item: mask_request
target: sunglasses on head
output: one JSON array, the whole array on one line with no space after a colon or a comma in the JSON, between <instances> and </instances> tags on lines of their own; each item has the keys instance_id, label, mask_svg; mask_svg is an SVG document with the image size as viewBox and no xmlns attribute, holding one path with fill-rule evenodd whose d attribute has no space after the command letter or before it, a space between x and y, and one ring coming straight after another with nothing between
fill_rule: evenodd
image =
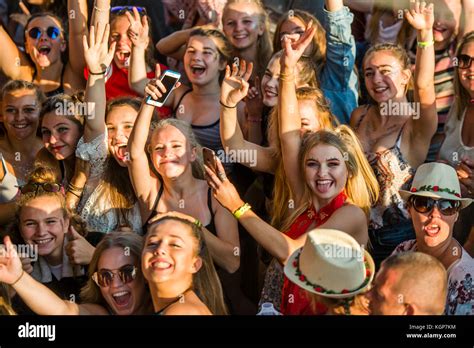
<instances>
[{"instance_id":1,"label":"sunglasses on head","mask_svg":"<svg viewBox=\"0 0 474 348\"><path fill-rule=\"evenodd\" d=\"M466 54L462 54L457 57L458 59L458 67L461 69L467 69L471 67L472 62L474 59L474 57L472 57Z\"/></svg>"},{"instance_id":2,"label":"sunglasses on head","mask_svg":"<svg viewBox=\"0 0 474 348\"><path fill-rule=\"evenodd\" d=\"M441 199L437 200L430 197L418 196L412 196L411 200L411 204L416 211L420 213L430 213L434 208L435 205L441 213L446 216L454 215L458 211L460 207L460 202L455 200Z\"/></svg>"},{"instance_id":3,"label":"sunglasses on head","mask_svg":"<svg viewBox=\"0 0 474 348\"><path fill-rule=\"evenodd\" d=\"M52 26L51 26L46 29L46 33L48 37L54 40L58 38L60 36L61 32L59 28ZM32 27L28 32L29 37L36 40L40 38L44 31L41 28L37 27Z\"/></svg>"},{"instance_id":4,"label":"sunglasses on head","mask_svg":"<svg viewBox=\"0 0 474 348\"><path fill-rule=\"evenodd\" d=\"M146 14L146 10L144 7L128 6L114 6L116 7L111 7L110 12L113 14L121 13L126 12L133 12L133 8L135 7L139 13L139 14L144 15Z\"/></svg>"},{"instance_id":5,"label":"sunglasses on head","mask_svg":"<svg viewBox=\"0 0 474 348\"><path fill-rule=\"evenodd\" d=\"M92 278L97 285L101 287L109 287L111 284L115 276L118 275L122 283L125 284L132 282L136 278L137 272L137 267L132 265L125 265L120 268L114 272L114 270L109 270L103 269L96 272L92 275Z\"/></svg>"},{"instance_id":6,"label":"sunglasses on head","mask_svg":"<svg viewBox=\"0 0 474 348\"><path fill-rule=\"evenodd\" d=\"M30 183L20 187L20 192L23 194L32 193L34 191L35 195L41 190L45 192L51 192L53 193L60 192L62 187L61 185L54 183Z\"/></svg>"}]
</instances>

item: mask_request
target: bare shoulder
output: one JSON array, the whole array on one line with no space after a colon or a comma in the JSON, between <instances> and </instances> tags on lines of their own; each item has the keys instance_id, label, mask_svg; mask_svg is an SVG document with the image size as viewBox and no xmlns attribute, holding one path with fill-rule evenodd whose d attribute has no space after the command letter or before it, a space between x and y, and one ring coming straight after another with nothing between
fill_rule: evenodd
<instances>
[{"instance_id":1,"label":"bare shoulder","mask_svg":"<svg viewBox=\"0 0 474 348\"><path fill-rule=\"evenodd\" d=\"M367 106L363 105L362 105L353 110L353 111L350 118L350 125L352 129L355 129L364 114L367 113Z\"/></svg>"},{"instance_id":2,"label":"bare shoulder","mask_svg":"<svg viewBox=\"0 0 474 348\"><path fill-rule=\"evenodd\" d=\"M165 310L164 314L167 315L212 315L212 314L204 303L192 292L186 295L175 303L170 306Z\"/></svg>"},{"instance_id":3,"label":"bare shoulder","mask_svg":"<svg viewBox=\"0 0 474 348\"><path fill-rule=\"evenodd\" d=\"M109 315L110 313L102 306L95 304L89 303L79 304L79 315Z\"/></svg>"}]
</instances>

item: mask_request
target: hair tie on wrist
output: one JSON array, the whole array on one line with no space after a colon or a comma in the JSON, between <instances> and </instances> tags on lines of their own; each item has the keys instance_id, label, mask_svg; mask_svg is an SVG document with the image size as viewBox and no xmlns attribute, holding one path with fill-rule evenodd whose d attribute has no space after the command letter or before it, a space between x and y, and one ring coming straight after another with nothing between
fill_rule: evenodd
<instances>
[{"instance_id":1,"label":"hair tie on wrist","mask_svg":"<svg viewBox=\"0 0 474 348\"><path fill-rule=\"evenodd\" d=\"M13 286L17 283L19 282L19 280L23 277L24 273L25 273L23 269L22 268L22 272L18 279L14 282L12 284L8 284L8 285Z\"/></svg>"},{"instance_id":2,"label":"hair tie on wrist","mask_svg":"<svg viewBox=\"0 0 474 348\"><path fill-rule=\"evenodd\" d=\"M107 70L105 70L101 72L97 73L93 73L93 72L89 70L89 74L92 75L103 75L105 74Z\"/></svg>"},{"instance_id":3,"label":"hair tie on wrist","mask_svg":"<svg viewBox=\"0 0 474 348\"><path fill-rule=\"evenodd\" d=\"M235 106L229 106L225 104L221 101L219 101L220 105L224 106L226 108L236 108L237 107L237 103Z\"/></svg>"}]
</instances>

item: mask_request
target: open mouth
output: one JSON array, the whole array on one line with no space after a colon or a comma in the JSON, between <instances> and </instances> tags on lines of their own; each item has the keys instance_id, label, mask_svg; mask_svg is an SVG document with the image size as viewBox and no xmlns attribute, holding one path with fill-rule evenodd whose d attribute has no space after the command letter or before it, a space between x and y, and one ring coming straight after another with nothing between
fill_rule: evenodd
<instances>
[{"instance_id":1,"label":"open mouth","mask_svg":"<svg viewBox=\"0 0 474 348\"><path fill-rule=\"evenodd\" d=\"M127 159L128 155L128 149L126 144L121 144L116 146L116 150L115 152L117 157L120 161L124 161Z\"/></svg>"},{"instance_id":2,"label":"open mouth","mask_svg":"<svg viewBox=\"0 0 474 348\"><path fill-rule=\"evenodd\" d=\"M21 130L26 128L30 125L29 124L25 124L23 123L21 124L12 124L12 126L13 128Z\"/></svg>"},{"instance_id":3,"label":"open mouth","mask_svg":"<svg viewBox=\"0 0 474 348\"><path fill-rule=\"evenodd\" d=\"M54 146L50 148L53 150L51 151L57 152L61 151L64 147L65 146Z\"/></svg>"},{"instance_id":4,"label":"open mouth","mask_svg":"<svg viewBox=\"0 0 474 348\"><path fill-rule=\"evenodd\" d=\"M264 92L265 92L265 96L268 98L273 98L278 97L278 92L274 91L275 90L265 89Z\"/></svg>"},{"instance_id":5,"label":"open mouth","mask_svg":"<svg viewBox=\"0 0 474 348\"><path fill-rule=\"evenodd\" d=\"M127 291L120 291L113 294L112 293L112 297L115 303L118 307L126 307L129 303L131 299L131 292Z\"/></svg>"},{"instance_id":6,"label":"open mouth","mask_svg":"<svg viewBox=\"0 0 474 348\"><path fill-rule=\"evenodd\" d=\"M433 30L438 32L441 33L445 32L447 29L446 27L442 26L435 26L434 25Z\"/></svg>"},{"instance_id":7,"label":"open mouth","mask_svg":"<svg viewBox=\"0 0 474 348\"><path fill-rule=\"evenodd\" d=\"M198 65L192 65L191 68L191 70L194 76L195 75L199 76L202 75L206 70L206 68L202 66Z\"/></svg>"},{"instance_id":8,"label":"open mouth","mask_svg":"<svg viewBox=\"0 0 474 348\"><path fill-rule=\"evenodd\" d=\"M249 36L246 34L235 34L237 35L233 35L233 38L237 40L242 40L247 38Z\"/></svg>"},{"instance_id":9,"label":"open mouth","mask_svg":"<svg viewBox=\"0 0 474 348\"><path fill-rule=\"evenodd\" d=\"M117 51L116 54L117 57L120 62L125 62L129 60L131 52L129 51Z\"/></svg>"},{"instance_id":10,"label":"open mouth","mask_svg":"<svg viewBox=\"0 0 474 348\"><path fill-rule=\"evenodd\" d=\"M433 237L437 235L440 231L440 226L436 224L430 224L424 228L424 230L428 236Z\"/></svg>"},{"instance_id":11,"label":"open mouth","mask_svg":"<svg viewBox=\"0 0 474 348\"><path fill-rule=\"evenodd\" d=\"M40 55L44 55L44 56L49 54L51 50L52 49L48 46L43 46L45 45L38 47L38 51Z\"/></svg>"},{"instance_id":12,"label":"open mouth","mask_svg":"<svg viewBox=\"0 0 474 348\"><path fill-rule=\"evenodd\" d=\"M385 92L390 88L387 87L378 87L374 89L374 90L376 94L381 94Z\"/></svg>"},{"instance_id":13,"label":"open mouth","mask_svg":"<svg viewBox=\"0 0 474 348\"><path fill-rule=\"evenodd\" d=\"M152 268L157 271L167 270L171 268L172 267L171 263L168 262L162 259L155 259L150 262Z\"/></svg>"},{"instance_id":14,"label":"open mouth","mask_svg":"<svg viewBox=\"0 0 474 348\"><path fill-rule=\"evenodd\" d=\"M319 192L323 193L327 193L332 186L333 186L334 182L333 180L323 179L325 180L317 180L316 183L316 187Z\"/></svg>"},{"instance_id":15,"label":"open mouth","mask_svg":"<svg viewBox=\"0 0 474 348\"><path fill-rule=\"evenodd\" d=\"M55 239L53 238L46 238L42 239L38 239L32 241L40 246L43 246L53 241Z\"/></svg>"}]
</instances>

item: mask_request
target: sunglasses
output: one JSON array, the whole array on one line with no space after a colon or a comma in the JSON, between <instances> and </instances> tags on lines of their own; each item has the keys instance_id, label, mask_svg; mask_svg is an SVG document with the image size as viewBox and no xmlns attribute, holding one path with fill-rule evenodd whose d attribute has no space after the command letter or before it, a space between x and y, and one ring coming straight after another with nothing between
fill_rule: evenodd
<instances>
[{"instance_id":1,"label":"sunglasses","mask_svg":"<svg viewBox=\"0 0 474 348\"><path fill-rule=\"evenodd\" d=\"M458 67L461 69L467 69L471 67L472 62L474 59L474 57L472 57L466 54L462 54L457 57L458 59Z\"/></svg>"},{"instance_id":2,"label":"sunglasses","mask_svg":"<svg viewBox=\"0 0 474 348\"><path fill-rule=\"evenodd\" d=\"M146 14L146 10L144 7L128 6L114 6L116 7L111 7L110 12L113 14L121 13L126 12L133 12L133 8L135 7L139 13L140 14L144 15Z\"/></svg>"},{"instance_id":3,"label":"sunglasses","mask_svg":"<svg viewBox=\"0 0 474 348\"><path fill-rule=\"evenodd\" d=\"M125 284L132 282L136 278L137 274L137 267L132 265L124 265L119 269L115 272L112 270L105 270L105 269L95 272L92 276L92 278L97 285L101 287L109 287L111 284L115 276L118 275L122 283Z\"/></svg>"},{"instance_id":4,"label":"sunglasses","mask_svg":"<svg viewBox=\"0 0 474 348\"><path fill-rule=\"evenodd\" d=\"M34 192L36 196L37 195L40 189L41 190L45 192L51 192L53 193L60 192L62 188L62 186L58 184L54 183L30 183L20 187L20 192L23 194L31 193Z\"/></svg>"},{"instance_id":5,"label":"sunglasses","mask_svg":"<svg viewBox=\"0 0 474 348\"><path fill-rule=\"evenodd\" d=\"M61 32L59 28L52 26L51 26L46 29L46 33L48 37L54 40L58 38L60 36ZM28 32L29 37L36 40L40 38L44 31L41 28L37 27L32 27Z\"/></svg>"},{"instance_id":6,"label":"sunglasses","mask_svg":"<svg viewBox=\"0 0 474 348\"><path fill-rule=\"evenodd\" d=\"M460 203L459 201L443 199L436 200L432 198L428 197L418 196L413 196L411 200L411 204L416 211L420 213L430 213L436 205L438 209L443 215L448 216L454 215L460 208Z\"/></svg>"}]
</instances>

